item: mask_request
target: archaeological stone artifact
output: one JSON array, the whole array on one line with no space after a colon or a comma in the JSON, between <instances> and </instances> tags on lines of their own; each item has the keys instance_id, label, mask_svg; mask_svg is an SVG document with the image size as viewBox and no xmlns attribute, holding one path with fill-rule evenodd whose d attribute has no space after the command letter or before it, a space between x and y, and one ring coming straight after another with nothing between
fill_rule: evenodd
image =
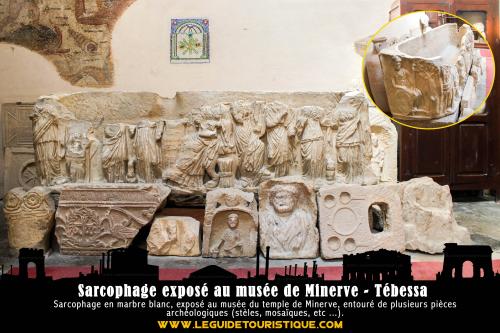
<instances>
[{"instance_id":1,"label":"archaeological stone artifact","mask_svg":"<svg viewBox=\"0 0 500 333\"><path fill-rule=\"evenodd\" d=\"M38 186L26 191L22 188L15 188L8 192L4 198L4 212L8 229L8 234L9 246L16 250L23 248L35 248L42 249L46 251L50 248L50 237L54 224L54 219L55 207L54 202L50 195L51 190L46 187Z\"/></svg>"},{"instance_id":2,"label":"archaeological stone artifact","mask_svg":"<svg viewBox=\"0 0 500 333\"><path fill-rule=\"evenodd\" d=\"M373 155L372 138L384 140L379 148L388 148L388 141L383 137L392 125L370 125L370 118L375 117L369 110L366 98L360 92L318 93L235 93L179 93L174 99L163 99L150 93L88 93L43 97L36 103L32 117L36 167L41 184L56 186L66 183L163 183L170 187L175 195L194 198L203 197L208 191L218 188L236 188L256 192L262 182L283 176L300 176L313 183L315 190L325 184L342 183L370 184L393 180L387 174L395 156L382 154L380 149Z\"/></svg>"},{"instance_id":3,"label":"archaeological stone artifact","mask_svg":"<svg viewBox=\"0 0 500 333\"><path fill-rule=\"evenodd\" d=\"M149 254L160 256L198 256L201 254L200 249L200 222L189 216L160 216L155 219L151 227L147 240L147 247Z\"/></svg>"},{"instance_id":4,"label":"archaeological stone artifact","mask_svg":"<svg viewBox=\"0 0 500 333\"><path fill-rule=\"evenodd\" d=\"M318 230L316 226L317 212L315 197L312 184L295 177L285 177L267 181L261 184L259 194L260 248L264 254L266 247L270 246L270 258L277 259L308 258L314 258L318 256L318 247L319 239Z\"/></svg>"},{"instance_id":5,"label":"archaeological stone artifact","mask_svg":"<svg viewBox=\"0 0 500 333\"><path fill-rule=\"evenodd\" d=\"M453 115L452 123L458 119L459 110L467 80L470 75L474 57L474 34L469 25L463 24L459 29L456 23L449 23L426 31L420 35L402 41L391 47L383 49L380 53L380 58L384 74L384 82L391 114L397 119L406 120L429 120L442 118Z\"/></svg>"},{"instance_id":6,"label":"archaeological stone artifact","mask_svg":"<svg viewBox=\"0 0 500 333\"><path fill-rule=\"evenodd\" d=\"M345 254L352 254L381 249L403 251L405 242L400 201L397 184L362 186L352 184L340 185L323 186L318 192L319 222L321 245L321 256L325 259L340 258Z\"/></svg>"},{"instance_id":7,"label":"archaeological stone artifact","mask_svg":"<svg viewBox=\"0 0 500 333\"><path fill-rule=\"evenodd\" d=\"M417 250L429 253L442 253L446 243L471 244L470 234L466 228L457 224L453 212L453 204L449 186L441 186L428 177L422 177L413 179L399 184L402 207L402 214L404 225L406 249L411 250Z\"/></svg>"},{"instance_id":8,"label":"archaeological stone artifact","mask_svg":"<svg viewBox=\"0 0 500 333\"><path fill-rule=\"evenodd\" d=\"M115 248L128 247L141 228L152 220L156 211L163 206L169 193L170 189L160 184L65 184L58 188L60 195L56 216L56 235L62 254L98 255L102 252Z\"/></svg>"},{"instance_id":9,"label":"archaeological stone artifact","mask_svg":"<svg viewBox=\"0 0 500 333\"><path fill-rule=\"evenodd\" d=\"M210 191L207 194L205 213L205 217L203 225L203 244L202 255L205 257L251 257L255 256L256 252L258 232L258 218L257 205L253 193L249 192L245 192L234 188L223 188Z\"/></svg>"}]
</instances>

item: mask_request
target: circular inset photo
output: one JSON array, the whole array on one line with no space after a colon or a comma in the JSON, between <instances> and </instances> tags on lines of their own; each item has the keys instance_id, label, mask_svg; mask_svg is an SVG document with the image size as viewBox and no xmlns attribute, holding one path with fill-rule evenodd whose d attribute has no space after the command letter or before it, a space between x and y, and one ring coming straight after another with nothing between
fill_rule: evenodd
<instances>
[{"instance_id":1,"label":"circular inset photo","mask_svg":"<svg viewBox=\"0 0 500 333\"><path fill-rule=\"evenodd\" d=\"M368 94L376 106L384 113L399 124L420 129L436 129L451 126L466 119L474 114L485 112L485 102L492 89L495 73L493 54L486 38L485 24L480 21L471 23L460 17L449 13L438 11L418 11L398 17L381 27L371 38L367 45L363 59L363 81Z\"/></svg>"}]
</instances>

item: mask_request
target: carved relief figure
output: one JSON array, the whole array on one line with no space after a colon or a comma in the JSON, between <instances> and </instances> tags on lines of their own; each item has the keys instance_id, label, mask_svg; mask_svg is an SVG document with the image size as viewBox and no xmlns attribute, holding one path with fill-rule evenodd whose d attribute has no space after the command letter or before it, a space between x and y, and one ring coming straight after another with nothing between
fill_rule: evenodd
<instances>
[{"instance_id":1,"label":"carved relief figure","mask_svg":"<svg viewBox=\"0 0 500 333\"><path fill-rule=\"evenodd\" d=\"M221 239L217 243L211 250L211 254L215 257L221 256L222 257L237 257L242 255L243 251L243 244L241 235L238 229L239 221L239 215L236 213L232 213L228 215L227 222L228 228L224 230Z\"/></svg>"},{"instance_id":2,"label":"carved relief figure","mask_svg":"<svg viewBox=\"0 0 500 333\"><path fill-rule=\"evenodd\" d=\"M302 162L302 172L304 176L313 179L321 178L324 176L325 170L324 136L320 125L320 121L324 113L324 109L316 106L306 106L299 109L299 116L297 126L297 133L300 139Z\"/></svg>"},{"instance_id":3,"label":"carved relief figure","mask_svg":"<svg viewBox=\"0 0 500 333\"><path fill-rule=\"evenodd\" d=\"M137 124L134 144L134 148L137 159L136 172L139 182L152 183L156 181L161 154L160 149L160 142L164 127L164 121L154 122L147 120L143 120Z\"/></svg>"},{"instance_id":4,"label":"carved relief figure","mask_svg":"<svg viewBox=\"0 0 500 333\"><path fill-rule=\"evenodd\" d=\"M232 103L231 112L235 125L235 135L237 152L240 158L239 172L241 177L242 187L251 186L255 185L254 179L257 179L259 173L269 176L269 171L264 167L265 161L265 146L259 137L266 133L263 124L255 123L252 118L255 110L255 103L240 101Z\"/></svg>"},{"instance_id":5,"label":"carved relief figure","mask_svg":"<svg viewBox=\"0 0 500 333\"><path fill-rule=\"evenodd\" d=\"M103 168L106 170L108 182L114 183L135 182L136 180L134 167L136 158L134 153L132 140L135 133L135 126L123 124L109 124L104 129L104 138L102 158Z\"/></svg>"},{"instance_id":6,"label":"carved relief figure","mask_svg":"<svg viewBox=\"0 0 500 333\"><path fill-rule=\"evenodd\" d=\"M219 176L216 170L217 159L219 151L219 144L217 132L220 123L208 113L197 112L193 115L193 122L196 132L187 135L184 140L185 144L181 149L175 167L166 171L164 178L172 185L203 191L207 188L217 187ZM204 185L205 172L211 179Z\"/></svg>"},{"instance_id":7,"label":"carved relief figure","mask_svg":"<svg viewBox=\"0 0 500 333\"><path fill-rule=\"evenodd\" d=\"M452 66L446 65L441 67L442 96L442 105L448 114L449 113L453 112L454 87L454 76L452 73Z\"/></svg>"},{"instance_id":8,"label":"carved relief figure","mask_svg":"<svg viewBox=\"0 0 500 333\"><path fill-rule=\"evenodd\" d=\"M105 182L105 176L104 178L102 159L103 148L102 144L95 135L94 128L90 127L88 131L87 138L88 141L86 154L88 163L87 162L86 177L86 181L92 183L101 182Z\"/></svg>"},{"instance_id":9,"label":"carved relief figure","mask_svg":"<svg viewBox=\"0 0 500 333\"><path fill-rule=\"evenodd\" d=\"M251 257L256 254L258 221L257 204L253 193L247 192L233 188L218 188L207 193L205 211L205 216L203 226L203 245L202 256L207 257Z\"/></svg>"},{"instance_id":10,"label":"carved relief figure","mask_svg":"<svg viewBox=\"0 0 500 333\"><path fill-rule=\"evenodd\" d=\"M87 165L86 160L86 154L88 142L87 138L82 133L77 131L69 134L69 138L66 147L66 158L67 164L69 171L69 175L72 181L77 183L81 182L85 182Z\"/></svg>"},{"instance_id":11,"label":"carved relief figure","mask_svg":"<svg viewBox=\"0 0 500 333\"><path fill-rule=\"evenodd\" d=\"M302 202L299 206L299 200L308 200L307 194L300 192L302 187L295 183L279 183L266 190L262 194L262 185L260 195L265 197L261 201L266 201L260 212L260 239L261 249L265 249L268 245L270 249L271 258L294 258L315 257L317 254L318 242L318 231L315 226L316 222L315 212L306 209Z\"/></svg>"},{"instance_id":12,"label":"carved relief figure","mask_svg":"<svg viewBox=\"0 0 500 333\"><path fill-rule=\"evenodd\" d=\"M434 65L425 61L419 61L412 64L414 72L416 73L415 86L421 88L421 100L420 100L417 108L413 110L412 115L415 118L422 118L426 119L439 117L439 115L445 115L445 109L441 109L440 99L441 87L441 77L437 67Z\"/></svg>"},{"instance_id":13,"label":"carved relief figure","mask_svg":"<svg viewBox=\"0 0 500 333\"><path fill-rule=\"evenodd\" d=\"M371 161L372 171L373 169L374 174L377 179L380 179L382 172L382 171L384 164L384 157L385 153L384 148L379 142L379 140L376 134L375 133L371 133L372 150L373 154Z\"/></svg>"},{"instance_id":14,"label":"carved relief figure","mask_svg":"<svg viewBox=\"0 0 500 333\"><path fill-rule=\"evenodd\" d=\"M415 87L415 81L413 75L406 69L402 65L402 59L398 56L394 56L393 59L395 72L392 81L394 99L397 100L400 105L399 109L403 112L409 114L414 111L418 109L419 102L422 95L421 91Z\"/></svg>"},{"instance_id":15,"label":"carved relief figure","mask_svg":"<svg viewBox=\"0 0 500 333\"><path fill-rule=\"evenodd\" d=\"M289 174L290 165L293 161L291 139L289 139L295 135L295 124L292 123L287 105L277 102L267 103L264 107L265 118L267 129L267 151L268 163L276 178L277 177L285 176Z\"/></svg>"},{"instance_id":16,"label":"carved relief figure","mask_svg":"<svg viewBox=\"0 0 500 333\"><path fill-rule=\"evenodd\" d=\"M190 217L180 216L182 217L172 216L167 217L158 217L154 221L147 239L147 247L150 254L157 255L186 256L195 256L200 255L199 242L199 222Z\"/></svg>"},{"instance_id":17,"label":"carved relief figure","mask_svg":"<svg viewBox=\"0 0 500 333\"><path fill-rule=\"evenodd\" d=\"M460 31L466 30L460 41L460 53L464 58L464 62L467 72L469 71L472 65L473 58L474 36L471 27L465 24L460 28Z\"/></svg>"},{"instance_id":18,"label":"carved relief figure","mask_svg":"<svg viewBox=\"0 0 500 333\"><path fill-rule=\"evenodd\" d=\"M235 131L235 126L230 111L230 107L228 103L220 103L210 108L214 109L208 112L213 112L219 120L219 124L218 129L219 129L218 138L220 142L219 145L219 156L217 160L217 164L219 169L219 183L214 186L225 187L233 187L235 182L235 177L238 166L238 158L236 146Z\"/></svg>"},{"instance_id":19,"label":"carved relief figure","mask_svg":"<svg viewBox=\"0 0 500 333\"><path fill-rule=\"evenodd\" d=\"M35 105L33 114L31 118L33 122L33 140L38 171L41 179L41 184L47 186L65 183L69 181L67 174L65 159L66 149L65 142L67 134L65 121L74 119L73 115L63 107L41 102Z\"/></svg>"},{"instance_id":20,"label":"carved relief figure","mask_svg":"<svg viewBox=\"0 0 500 333\"><path fill-rule=\"evenodd\" d=\"M361 184L365 182L364 176L365 162L372 154L370 133L366 130L369 128L369 124L363 124L363 120L367 116L368 110L368 103L362 93L358 93L354 95L346 94L341 100L337 108L338 116L338 129L336 138L337 160L337 170L345 177L344 182Z\"/></svg>"}]
</instances>

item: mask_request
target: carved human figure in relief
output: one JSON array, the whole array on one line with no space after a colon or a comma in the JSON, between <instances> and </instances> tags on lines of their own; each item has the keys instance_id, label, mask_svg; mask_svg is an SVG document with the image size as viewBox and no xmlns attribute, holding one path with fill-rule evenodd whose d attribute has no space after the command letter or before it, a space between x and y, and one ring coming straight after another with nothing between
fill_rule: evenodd
<instances>
[{"instance_id":1,"label":"carved human figure in relief","mask_svg":"<svg viewBox=\"0 0 500 333\"><path fill-rule=\"evenodd\" d=\"M102 160L103 160L103 167L106 171L108 181L112 183L136 182L135 169L135 156L132 143L133 138L135 134L135 126L119 123L121 124L109 124L104 129L104 136Z\"/></svg>"},{"instance_id":2,"label":"carved human figure in relief","mask_svg":"<svg viewBox=\"0 0 500 333\"><path fill-rule=\"evenodd\" d=\"M148 238L148 247L151 247L150 251L156 254L169 255L177 255L180 253L188 254L197 242L197 237L192 231L187 228L182 229L178 227L178 223L174 220L171 220L164 223L160 223L161 229L153 234L151 239Z\"/></svg>"},{"instance_id":3,"label":"carved human figure in relief","mask_svg":"<svg viewBox=\"0 0 500 333\"><path fill-rule=\"evenodd\" d=\"M258 176L259 172L269 176L269 172L264 168L265 160L265 146L260 138L265 132L264 123L254 122L255 103L242 101L232 102L231 112L235 125L235 131L236 149L239 156L239 167L240 179L243 187L257 185L253 182Z\"/></svg>"},{"instance_id":4,"label":"carved human figure in relief","mask_svg":"<svg viewBox=\"0 0 500 333\"><path fill-rule=\"evenodd\" d=\"M47 186L65 183L70 181L67 172L65 157L66 152L65 145L67 134L67 129L64 122L67 120L73 120L74 116L62 107L59 108L51 104L40 103L34 106L34 114L30 117L33 122L33 140L38 172L41 179L41 184Z\"/></svg>"},{"instance_id":5,"label":"carved human figure in relief","mask_svg":"<svg viewBox=\"0 0 500 333\"><path fill-rule=\"evenodd\" d=\"M303 209L298 206L299 194L298 188L291 184L277 184L270 189L269 198L269 205L263 213L260 225L261 248L270 247L270 251L274 257L298 257L307 256L318 248L318 232L315 226L316 222L311 213Z\"/></svg>"},{"instance_id":6,"label":"carved human figure in relief","mask_svg":"<svg viewBox=\"0 0 500 333\"><path fill-rule=\"evenodd\" d=\"M466 81L467 77L467 72L466 68L465 59L463 55L460 55L457 60L456 66L458 73L460 94L461 94L465 86Z\"/></svg>"},{"instance_id":7,"label":"carved human figure in relief","mask_svg":"<svg viewBox=\"0 0 500 333\"><path fill-rule=\"evenodd\" d=\"M347 94L342 98L337 107L338 117L338 129L336 137L337 161L337 168L344 177L344 182L349 183L364 184L365 162L372 155L371 138L369 130L369 124L364 123L368 110L368 103L365 97L359 92L354 94Z\"/></svg>"},{"instance_id":8,"label":"carved human figure in relief","mask_svg":"<svg viewBox=\"0 0 500 333\"><path fill-rule=\"evenodd\" d=\"M419 102L418 107L413 110L412 115L416 118L437 118L445 115L446 108L441 108L441 100L440 95L442 87L441 86L441 72L433 65L425 61L420 61L412 63L414 73L416 73L415 86L420 87L421 89L421 98Z\"/></svg>"},{"instance_id":9,"label":"carved human figure in relief","mask_svg":"<svg viewBox=\"0 0 500 333\"><path fill-rule=\"evenodd\" d=\"M66 145L66 160L67 166L69 170L69 175L72 181L77 183L86 181L86 173L88 164L86 160L86 155L88 140L84 134L80 131L76 131L69 134L69 138Z\"/></svg>"},{"instance_id":10,"label":"carved human figure in relief","mask_svg":"<svg viewBox=\"0 0 500 333\"><path fill-rule=\"evenodd\" d=\"M300 139L300 143L302 160L302 174L307 177L313 179L323 178L325 171L325 156L324 137L320 122L324 114L324 109L316 106L306 106L298 109L299 115L297 125L297 133Z\"/></svg>"},{"instance_id":11,"label":"carved human figure in relief","mask_svg":"<svg viewBox=\"0 0 500 333\"><path fill-rule=\"evenodd\" d=\"M380 143L379 139L375 133L371 133L371 137L372 145L373 156L371 162L372 169L374 174L377 179L380 179L382 173L384 162L385 153L384 148Z\"/></svg>"},{"instance_id":12,"label":"carved human figure in relief","mask_svg":"<svg viewBox=\"0 0 500 333\"><path fill-rule=\"evenodd\" d=\"M467 25L463 25L460 30L465 29L465 33L462 37L460 41L460 53L464 58L464 64L467 72L469 71L472 65L473 59L474 34L471 28Z\"/></svg>"},{"instance_id":13,"label":"carved human figure in relief","mask_svg":"<svg viewBox=\"0 0 500 333\"><path fill-rule=\"evenodd\" d=\"M92 183L96 183L105 182L105 180L102 163L102 154L103 146L101 142L97 138L93 127L90 127L87 134L88 143L87 145L86 160L88 161L87 165L86 176L86 181Z\"/></svg>"},{"instance_id":14,"label":"carved human figure in relief","mask_svg":"<svg viewBox=\"0 0 500 333\"><path fill-rule=\"evenodd\" d=\"M181 149L174 168L167 170L164 176L171 185L177 186L188 189L203 191L207 188L213 188L218 184L219 176L216 170L217 158L219 154L219 142L217 133L217 129L221 123L211 115L196 111L193 115L193 122L196 132L187 135L184 140L185 144ZM204 185L204 180L205 172L211 179Z\"/></svg>"},{"instance_id":15,"label":"carved human figure in relief","mask_svg":"<svg viewBox=\"0 0 500 333\"><path fill-rule=\"evenodd\" d=\"M211 252L212 256L217 257L237 257L242 256L243 252L243 243L241 235L238 229L239 223L239 215L236 213L232 213L228 215L227 225L229 227L225 229L222 235L220 240L212 247Z\"/></svg>"},{"instance_id":16,"label":"carved human figure in relief","mask_svg":"<svg viewBox=\"0 0 500 333\"><path fill-rule=\"evenodd\" d=\"M413 112L417 110L419 105L422 94L420 90L415 87L415 80L413 74L403 67L402 66L402 59L398 56L394 56L393 59L395 67L395 71L392 80L392 85L395 91L393 93L400 106L399 109L409 115Z\"/></svg>"},{"instance_id":17,"label":"carved human figure in relief","mask_svg":"<svg viewBox=\"0 0 500 333\"><path fill-rule=\"evenodd\" d=\"M157 180L157 175L161 157L160 142L164 128L164 121L154 122L147 120L143 120L137 124L134 144L134 148L137 159L136 172L139 182L152 183Z\"/></svg>"},{"instance_id":18,"label":"carved human figure in relief","mask_svg":"<svg viewBox=\"0 0 500 333\"><path fill-rule=\"evenodd\" d=\"M280 177L288 175L293 158L292 154L291 137L295 136L295 125L289 115L289 111L287 106L278 102L274 102L270 103L267 103L264 107L265 118L267 130L267 152L268 164L275 175L275 177Z\"/></svg>"},{"instance_id":19,"label":"carved human figure in relief","mask_svg":"<svg viewBox=\"0 0 500 333\"><path fill-rule=\"evenodd\" d=\"M226 103L219 103L213 106L204 107L208 110L206 112L211 113L219 123L217 126L218 132L217 136L219 141L218 145L219 149L218 153L217 164L219 170L218 179L214 179L213 183L211 187L224 187L222 188L234 187L235 183L235 178L238 167L239 160L237 152L235 133L235 125L230 110L230 104Z\"/></svg>"},{"instance_id":20,"label":"carved human figure in relief","mask_svg":"<svg viewBox=\"0 0 500 333\"><path fill-rule=\"evenodd\" d=\"M453 107L454 89L454 76L452 73L452 66L447 65L443 65L441 68L442 95L442 103L443 109L445 109L447 113L451 112Z\"/></svg>"}]
</instances>

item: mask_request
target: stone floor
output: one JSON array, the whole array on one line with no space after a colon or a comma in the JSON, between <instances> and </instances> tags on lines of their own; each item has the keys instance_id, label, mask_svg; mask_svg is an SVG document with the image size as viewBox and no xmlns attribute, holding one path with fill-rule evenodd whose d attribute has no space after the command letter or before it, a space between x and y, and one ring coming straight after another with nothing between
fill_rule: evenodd
<instances>
[{"instance_id":1,"label":"stone floor","mask_svg":"<svg viewBox=\"0 0 500 333\"><path fill-rule=\"evenodd\" d=\"M470 230L472 240L477 244L488 245L493 248L493 259L500 259L500 204L495 203L491 196L477 196L465 195L461 194L454 197L454 210L457 222ZM216 264L225 268L250 268L255 266L255 258L245 258L235 259L231 258L223 259L167 257L158 257L150 256L149 262L160 267L179 268L198 268L212 264ZM87 256L62 256L56 250L49 254L46 260L46 266L89 266L98 264L99 257ZM3 214L3 202L0 200L0 263L7 267L11 265L17 265L17 259L9 253L7 238L7 232ZM414 251L406 253L412 256L412 261L442 261L443 255L431 255ZM303 264L304 260L271 260L270 267L282 267L286 265ZM341 260L326 260L317 259L319 266L341 266Z\"/></svg>"}]
</instances>

